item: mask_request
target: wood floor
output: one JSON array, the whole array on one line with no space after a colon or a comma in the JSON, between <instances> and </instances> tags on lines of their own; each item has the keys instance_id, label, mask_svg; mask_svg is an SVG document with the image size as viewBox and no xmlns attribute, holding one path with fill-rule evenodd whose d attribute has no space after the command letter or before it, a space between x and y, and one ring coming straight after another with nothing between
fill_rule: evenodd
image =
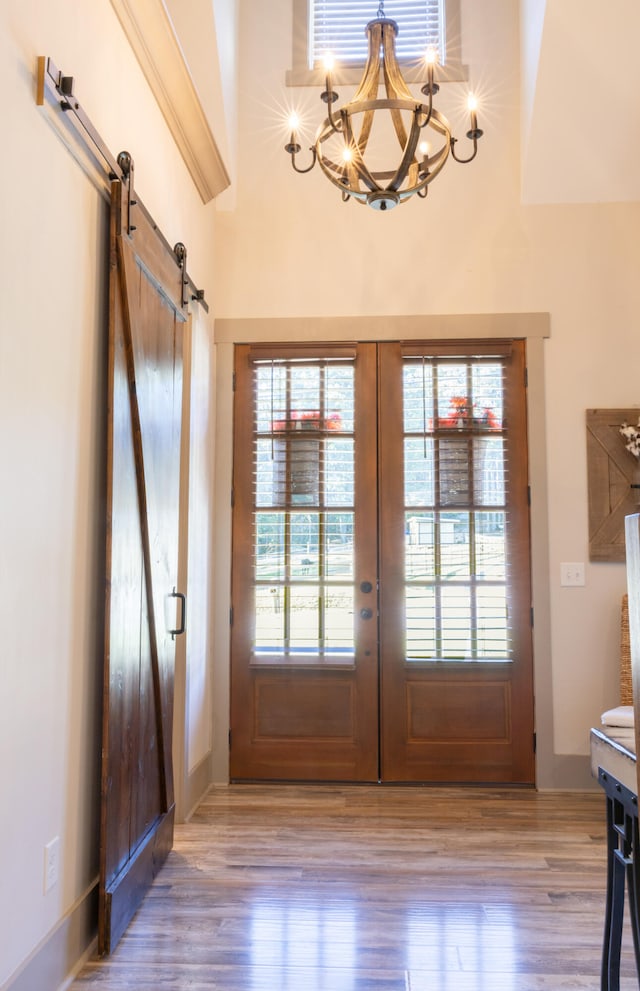
<instances>
[{"instance_id":1,"label":"wood floor","mask_svg":"<svg viewBox=\"0 0 640 991\"><path fill-rule=\"evenodd\" d=\"M256 786L214 788L189 824L177 828L175 849L112 957L86 965L71 989L104 991L454 991L598 991L605 888L604 799L599 793L539 794L533 791L394 787ZM639 988L627 925L623 945L623 989Z\"/></svg>"}]
</instances>

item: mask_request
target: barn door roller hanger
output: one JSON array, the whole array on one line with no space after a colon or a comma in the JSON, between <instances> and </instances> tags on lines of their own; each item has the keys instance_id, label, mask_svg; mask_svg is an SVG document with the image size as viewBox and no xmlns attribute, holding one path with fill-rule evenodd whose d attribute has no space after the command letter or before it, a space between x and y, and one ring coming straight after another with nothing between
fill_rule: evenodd
<instances>
[{"instance_id":1,"label":"barn door roller hanger","mask_svg":"<svg viewBox=\"0 0 640 991\"><path fill-rule=\"evenodd\" d=\"M105 168L105 178L111 181L118 179L123 182L127 190L127 235L132 236L136 229L134 209L143 211L165 245L173 253L182 272L182 304L185 308L190 301L197 301L208 312L204 291L197 288L188 275L186 269L187 252L183 243L178 241L173 250L164 239L150 215L135 193L134 184L134 162L129 152L123 150L115 159L88 117L74 93L74 79L60 71L50 57L39 56L37 62L37 87L36 102L39 107L45 104L45 93L49 93L62 112L70 116L76 124L76 134L98 158Z\"/></svg>"}]
</instances>

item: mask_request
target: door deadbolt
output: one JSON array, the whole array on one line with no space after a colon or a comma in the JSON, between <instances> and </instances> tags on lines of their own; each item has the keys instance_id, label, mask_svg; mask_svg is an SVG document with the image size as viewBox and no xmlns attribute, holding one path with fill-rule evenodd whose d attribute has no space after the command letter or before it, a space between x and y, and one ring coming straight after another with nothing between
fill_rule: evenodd
<instances>
[{"instance_id":1,"label":"door deadbolt","mask_svg":"<svg viewBox=\"0 0 640 991\"><path fill-rule=\"evenodd\" d=\"M372 609L368 608L362 608L360 611L361 618L367 620L372 618L373 614Z\"/></svg>"},{"instance_id":2,"label":"door deadbolt","mask_svg":"<svg viewBox=\"0 0 640 991\"><path fill-rule=\"evenodd\" d=\"M367 581L363 581L360 585L361 592L365 593L369 593L373 590L373 586L371 582Z\"/></svg>"}]
</instances>

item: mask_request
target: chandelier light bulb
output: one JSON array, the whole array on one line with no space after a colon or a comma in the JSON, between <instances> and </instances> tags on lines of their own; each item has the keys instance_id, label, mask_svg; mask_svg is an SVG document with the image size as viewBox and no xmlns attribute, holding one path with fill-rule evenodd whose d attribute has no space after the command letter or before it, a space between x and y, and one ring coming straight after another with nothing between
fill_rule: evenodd
<instances>
[{"instance_id":1,"label":"chandelier light bulb","mask_svg":"<svg viewBox=\"0 0 640 991\"><path fill-rule=\"evenodd\" d=\"M333 128L337 127L332 114L332 104L338 99L338 95L333 91L331 77L331 72L334 66L334 58L332 52L327 52L324 56L323 61L325 72L325 89L321 95L321 99L327 104L328 112L328 118Z\"/></svg>"},{"instance_id":2,"label":"chandelier light bulb","mask_svg":"<svg viewBox=\"0 0 640 991\"><path fill-rule=\"evenodd\" d=\"M289 141L285 146L285 150L291 157L291 161L293 168L297 171L309 171L307 170L300 170L296 164L296 155L302 150L297 138L297 131L300 125L300 119L297 113L294 111L289 114L288 122L290 133Z\"/></svg>"},{"instance_id":3,"label":"chandelier light bulb","mask_svg":"<svg viewBox=\"0 0 640 991\"><path fill-rule=\"evenodd\" d=\"M425 60L428 66L437 64L438 54L435 48L428 48L425 55Z\"/></svg>"},{"instance_id":4,"label":"chandelier light bulb","mask_svg":"<svg viewBox=\"0 0 640 991\"><path fill-rule=\"evenodd\" d=\"M353 156L351 148L345 147L343 150L342 155L343 161L347 163L351 161Z\"/></svg>"},{"instance_id":5,"label":"chandelier light bulb","mask_svg":"<svg viewBox=\"0 0 640 991\"><path fill-rule=\"evenodd\" d=\"M474 94L470 93L468 97L467 105L470 115L470 129L467 133L467 136L476 143L478 138L482 136L482 131L478 128L477 111L478 102Z\"/></svg>"}]
</instances>

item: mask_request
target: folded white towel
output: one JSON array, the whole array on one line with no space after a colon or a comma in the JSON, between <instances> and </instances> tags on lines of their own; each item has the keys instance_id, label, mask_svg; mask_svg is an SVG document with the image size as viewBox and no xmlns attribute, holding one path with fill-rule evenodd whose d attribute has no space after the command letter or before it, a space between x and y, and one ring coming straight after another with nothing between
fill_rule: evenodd
<instances>
[{"instance_id":1,"label":"folded white towel","mask_svg":"<svg viewBox=\"0 0 640 991\"><path fill-rule=\"evenodd\" d=\"M603 713L601 717L602 726L615 727L629 727L633 728L634 724L634 710L633 706L618 706Z\"/></svg>"},{"instance_id":2,"label":"folded white towel","mask_svg":"<svg viewBox=\"0 0 640 991\"><path fill-rule=\"evenodd\" d=\"M606 735L618 741L626 743L635 742L635 731L631 729L622 727L606 727Z\"/></svg>"},{"instance_id":3,"label":"folded white towel","mask_svg":"<svg viewBox=\"0 0 640 991\"><path fill-rule=\"evenodd\" d=\"M629 729L617 727L607 727L602 730L610 740L616 744L623 747L628 751L632 753L636 752L635 734Z\"/></svg>"}]
</instances>

